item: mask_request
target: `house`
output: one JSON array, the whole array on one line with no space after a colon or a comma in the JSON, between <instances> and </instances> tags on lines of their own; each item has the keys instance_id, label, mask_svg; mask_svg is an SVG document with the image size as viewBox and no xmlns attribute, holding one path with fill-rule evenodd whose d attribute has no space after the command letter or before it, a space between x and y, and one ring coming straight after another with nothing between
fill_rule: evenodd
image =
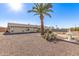
<instances>
[{"instance_id":1,"label":"house","mask_svg":"<svg viewBox=\"0 0 79 59\"><path fill-rule=\"evenodd\" d=\"M19 33L32 32L38 32L36 31L40 30L40 26L36 25L24 24L11 23L8 23L7 30L7 32L12 33Z\"/></svg>"}]
</instances>

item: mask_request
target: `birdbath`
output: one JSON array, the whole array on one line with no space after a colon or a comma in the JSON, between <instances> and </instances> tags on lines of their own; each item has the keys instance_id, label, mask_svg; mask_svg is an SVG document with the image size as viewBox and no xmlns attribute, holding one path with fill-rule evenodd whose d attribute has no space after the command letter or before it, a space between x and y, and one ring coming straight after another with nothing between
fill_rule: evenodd
<instances>
[{"instance_id":1,"label":"birdbath","mask_svg":"<svg viewBox=\"0 0 79 59\"><path fill-rule=\"evenodd\" d=\"M67 34L67 39L68 41L72 40L72 34L70 29Z\"/></svg>"}]
</instances>

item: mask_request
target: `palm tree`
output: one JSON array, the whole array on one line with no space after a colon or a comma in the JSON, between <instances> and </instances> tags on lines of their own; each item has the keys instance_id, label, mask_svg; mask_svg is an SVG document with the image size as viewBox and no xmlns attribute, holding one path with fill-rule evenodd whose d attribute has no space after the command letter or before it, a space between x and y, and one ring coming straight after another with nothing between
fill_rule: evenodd
<instances>
[{"instance_id":1,"label":"palm tree","mask_svg":"<svg viewBox=\"0 0 79 59\"><path fill-rule=\"evenodd\" d=\"M46 15L50 17L52 16L48 13L53 12L52 9L52 4L50 3L34 3L34 7L33 5L32 10L28 10L29 13L32 12L35 14L33 15L39 15L41 23L41 35L44 35L44 24L43 23L44 15Z\"/></svg>"}]
</instances>

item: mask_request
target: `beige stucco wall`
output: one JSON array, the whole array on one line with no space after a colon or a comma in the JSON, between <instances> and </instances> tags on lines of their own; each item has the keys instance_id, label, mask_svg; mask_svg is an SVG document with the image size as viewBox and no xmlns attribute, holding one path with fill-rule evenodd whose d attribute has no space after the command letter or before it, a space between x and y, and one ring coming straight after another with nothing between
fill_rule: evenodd
<instances>
[{"instance_id":1,"label":"beige stucco wall","mask_svg":"<svg viewBox=\"0 0 79 59\"><path fill-rule=\"evenodd\" d=\"M20 28L16 27L18 28L14 27L12 28L10 28L10 32L13 33L22 32L26 32L27 29L25 28Z\"/></svg>"},{"instance_id":2,"label":"beige stucco wall","mask_svg":"<svg viewBox=\"0 0 79 59\"><path fill-rule=\"evenodd\" d=\"M38 27L34 25L29 25L21 24L9 23L8 26L8 30L7 28L8 32L13 33L17 33L30 32L36 32L37 31L39 27ZM28 29L29 29L29 30L28 31Z\"/></svg>"}]
</instances>

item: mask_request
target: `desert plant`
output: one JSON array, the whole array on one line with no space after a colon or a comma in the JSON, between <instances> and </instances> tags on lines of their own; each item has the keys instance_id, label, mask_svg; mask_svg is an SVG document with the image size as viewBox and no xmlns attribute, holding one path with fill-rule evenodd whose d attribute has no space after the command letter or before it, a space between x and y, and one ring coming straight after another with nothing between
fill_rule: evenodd
<instances>
[{"instance_id":1,"label":"desert plant","mask_svg":"<svg viewBox=\"0 0 79 59\"><path fill-rule=\"evenodd\" d=\"M41 30L40 28L41 32L41 35L44 35L44 27L43 20L45 15L49 16L50 17L52 16L48 13L52 12L52 4L50 3L34 3L34 5L31 11L30 9L28 12L32 12L36 14L33 15L39 15L41 23Z\"/></svg>"},{"instance_id":2,"label":"desert plant","mask_svg":"<svg viewBox=\"0 0 79 59\"><path fill-rule=\"evenodd\" d=\"M36 32L40 32L40 29L37 29Z\"/></svg>"},{"instance_id":3,"label":"desert plant","mask_svg":"<svg viewBox=\"0 0 79 59\"><path fill-rule=\"evenodd\" d=\"M48 30L47 31L42 37L48 41L52 41L58 39L56 37L57 35L52 32L53 31Z\"/></svg>"}]
</instances>

